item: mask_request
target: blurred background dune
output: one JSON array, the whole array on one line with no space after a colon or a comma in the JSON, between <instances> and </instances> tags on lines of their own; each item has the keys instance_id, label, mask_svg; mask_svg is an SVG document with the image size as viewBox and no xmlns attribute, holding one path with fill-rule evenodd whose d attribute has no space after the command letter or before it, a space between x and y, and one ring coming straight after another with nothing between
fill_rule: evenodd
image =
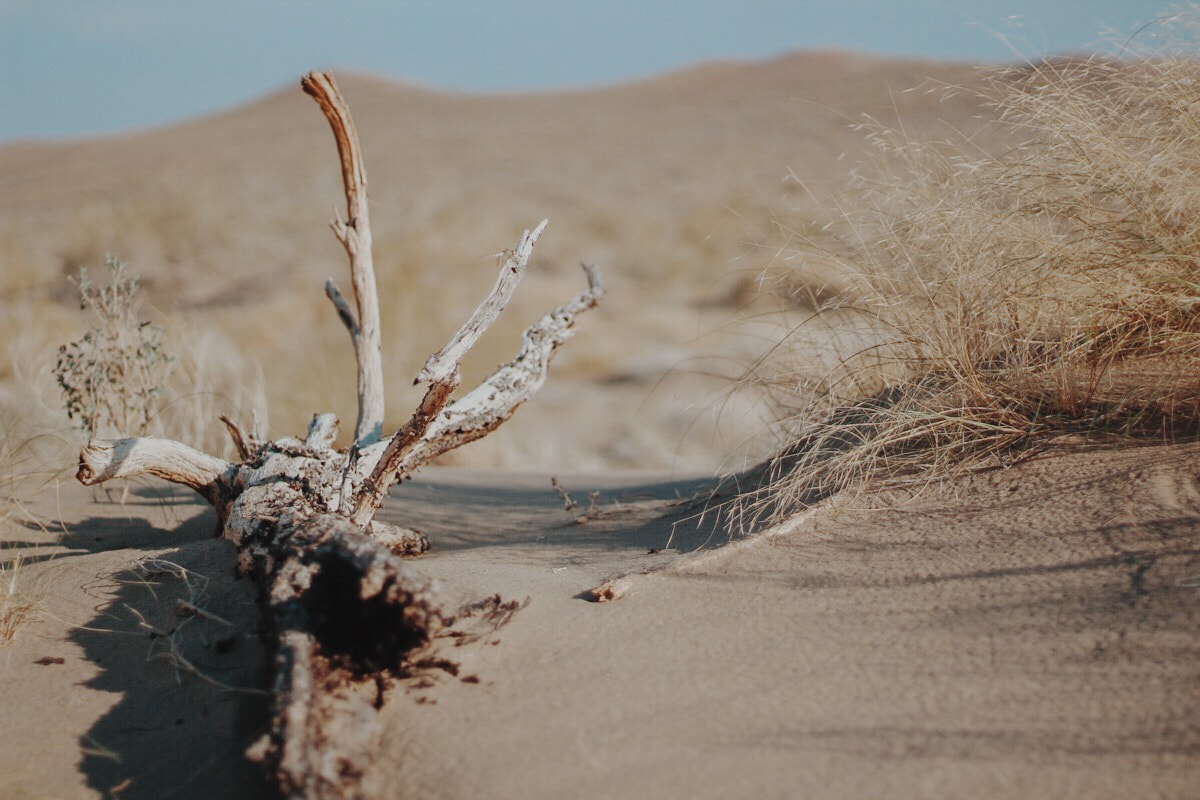
<instances>
[{"instance_id":1,"label":"blurred background dune","mask_svg":"<svg viewBox=\"0 0 1200 800\"><path fill-rule=\"evenodd\" d=\"M761 398L749 387L728 387L838 277L818 263L780 260L789 238L818 227L869 146L852 127L869 121L900 125L912 140L971 137L982 147L998 146L990 112L972 92L946 93L945 85L972 87L982 78L970 65L884 58L839 51L813 51L762 61L709 63L648 80L582 91L481 95L443 92L360 74L338 73L337 80L355 115L366 158L381 300L390 428L403 423L419 397L410 382L426 356L441 345L494 282L495 256L545 216L551 223L509 311L466 362L468 383L515 354L519 332L536 317L583 288L580 260L599 266L610 294L557 359L545 390L496 435L451 457L474 466L720 469L768 454ZM16 142L0 147L0 333L6 343L0 390L5 413L70 438L49 370L56 347L90 325L69 279L82 265L98 271L107 251L142 277L143 315L163 325L179 361L157 425L164 431L215 448L222 438L216 414L267 414L272 436L300 432L313 412L334 410L349 428L354 409L354 368L349 342L320 288L327 275L347 285L344 253L326 226L342 195L335 151L326 121L296 83L248 105L185 124L116 137L53 143Z\"/></svg>"}]
</instances>

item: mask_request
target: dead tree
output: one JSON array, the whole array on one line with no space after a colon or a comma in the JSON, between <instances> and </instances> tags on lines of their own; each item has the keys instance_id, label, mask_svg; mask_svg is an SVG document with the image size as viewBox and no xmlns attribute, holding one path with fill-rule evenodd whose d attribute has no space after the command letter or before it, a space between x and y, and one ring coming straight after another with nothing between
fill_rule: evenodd
<instances>
[{"instance_id":1,"label":"dead tree","mask_svg":"<svg viewBox=\"0 0 1200 800\"><path fill-rule=\"evenodd\" d=\"M382 700L378 677L399 666L410 649L427 641L445 620L429 580L399 556L425 548L421 535L373 519L390 487L439 455L492 432L541 387L556 349L571 336L577 315L597 304L602 292L597 272L586 266L587 290L540 318L524 332L517 356L470 391L453 400L461 380L460 361L508 304L547 222L525 232L501 268L494 288L441 350L431 355L415 379L429 388L411 417L399 430L383 440L384 398L378 308L364 167L353 120L329 73L309 73L301 83L327 116L337 142L347 204L346 219L336 216L331 224L349 259L354 307L330 278L324 289L350 335L357 363L358 414L353 443L344 451L334 449L339 420L332 414L315 415L305 437L260 441L223 416L241 460L234 464L169 439L141 438L91 441L82 449L77 477L85 486L146 473L193 488L216 508L221 534L236 544L239 569L259 582L275 643L273 723L269 734L251 752L265 763L285 795L296 797L355 797L378 730L373 723Z\"/></svg>"}]
</instances>

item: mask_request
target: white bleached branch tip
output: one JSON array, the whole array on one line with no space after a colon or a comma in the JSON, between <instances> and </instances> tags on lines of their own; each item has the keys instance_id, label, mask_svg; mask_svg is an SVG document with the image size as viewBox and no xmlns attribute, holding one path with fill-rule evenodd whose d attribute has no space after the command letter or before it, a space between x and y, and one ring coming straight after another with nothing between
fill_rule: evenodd
<instances>
[{"instance_id":1,"label":"white bleached branch tip","mask_svg":"<svg viewBox=\"0 0 1200 800\"><path fill-rule=\"evenodd\" d=\"M307 447L320 451L326 451L330 450L340 430L339 421L336 415L332 413L315 414L307 431L305 443Z\"/></svg>"},{"instance_id":2,"label":"white bleached branch tip","mask_svg":"<svg viewBox=\"0 0 1200 800\"><path fill-rule=\"evenodd\" d=\"M441 350L430 356L413 384L442 382L458 369L462 359L505 308L524 274L534 247L548 224L548 220L544 219L533 231L524 231L515 249L501 269L494 287L488 295Z\"/></svg>"}]
</instances>

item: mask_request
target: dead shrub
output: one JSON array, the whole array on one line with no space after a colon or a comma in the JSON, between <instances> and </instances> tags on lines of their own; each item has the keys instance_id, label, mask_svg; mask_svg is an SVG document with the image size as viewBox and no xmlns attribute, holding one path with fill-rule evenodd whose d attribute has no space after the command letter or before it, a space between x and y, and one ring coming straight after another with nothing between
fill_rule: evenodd
<instances>
[{"instance_id":1,"label":"dead shrub","mask_svg":"<svg viewBox=\"0 0 1200 800\"><path fill-rule=\"evenodd\" d=\"M137 316L138 276L126 274L126 263L106 254L107 283L97 285L91 281L85 268L81 268L77 284L80 295L80 308L92 311L98 323L79 340L60 346L54 372L62 392L67 413L90 438L104 432L144 433L148 427L165 379L168 359L162 348L162 328L147 321L140 321Z\"/></svg>"}]
</instances>

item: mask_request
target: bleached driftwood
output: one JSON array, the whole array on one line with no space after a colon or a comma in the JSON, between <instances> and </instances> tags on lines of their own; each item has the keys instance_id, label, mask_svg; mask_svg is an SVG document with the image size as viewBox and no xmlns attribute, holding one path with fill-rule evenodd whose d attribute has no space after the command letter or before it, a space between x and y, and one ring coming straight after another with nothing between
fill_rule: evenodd
<instances>
[{"instance_id":1,"label":"bleached driftwood","mask_svg":"<svg viewBox=\"0 0 1200 800\"><path fill-rule=\"evenodd\" d=\"M596 270L586 266L586 291L543 316L525 331L517 357L456 401L452 398L461 381L460 362L510 301L546 223L524 233L501 270L495 286L443 348L428 358L415 382L429 384L424 398L405 425L383 440L384 403L378 303L372 257L365 169L350 112L329 73L309 73L301 87L316 99L332 128L339 152L348 214L331 224L349 259L355 302L353 309L331 278L325 290L351 337L357 363L358 414L352 445L337 451L338 421L334 414L316 414L303 439L289 437L267 442L245 434L229 417L222 417L241 459L237 464L208 455L179 442L155 438L93 440L82 449L77 477L85 486L148 473L193 488L216 508L222 534L237 546L239 569L259 582L275 647L274 717L271 732L252 749L288 797L356 797L377 733L376 712L384 700L381 675L400 666L407 652L427 641L444 621L432 583L399 557L429 547L421 534L373 519L390 487L439 455L494 431L542 386L555 351L572 335L576 317L597 304L603 292Z\"/></svg>"},{"instance_id":2,"label":"bleached driftwood","mask_svg":"<svg viewBox=\"0 0 1200 800\"><path fill-rule=\"evenodd\" d=\"M347 217L344 221L336 212L331 227L347 253L358 316L352 311L332 278L326 279L325 290L352 338L357 364L358 419L355 431L355 443L364 446L377 441L382 434L384 415L384 395L381 348L380 316L374 270L366 175L356 130L348 106L338 92L331 73L312 72L301 80L302 89L315 99L330 123L338 149L347 204Z\"/></svg>"}]
</instances>

